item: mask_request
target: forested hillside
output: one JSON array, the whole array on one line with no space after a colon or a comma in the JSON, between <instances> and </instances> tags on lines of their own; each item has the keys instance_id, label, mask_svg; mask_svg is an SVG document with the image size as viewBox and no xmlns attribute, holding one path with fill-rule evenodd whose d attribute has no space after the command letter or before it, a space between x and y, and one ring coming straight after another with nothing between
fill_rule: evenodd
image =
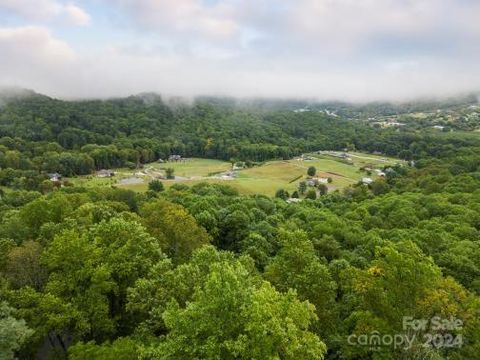
<instances>
[{"instance_id":1,"label":"forested hillside","mask_svg":"<svg viewBox=\"0 0 480 360\"><path fill-rule=\"evenodd\" d=\"M164 103L158 96L146 95L117 100L69 102L32 94L26 97L6 99L0 109L0 183L3 187L0 205L0 359L169 359L420 359L445 360L478 359L480 349L480 137L475 133L373 128L364 122L321 113L234 106L203 100L190 105ZM307 151L346 149L395 155L410 162L390 167L384 178L295 203L259 195L243 196L229 186L202 183L189 187L179 182L165 191L161 185L141 194L112 187L83 188L78 186L44 187L48 171L69 175L88 174L96 169L147 163L173 154L230 160L258 161L295 156ZM411 326L411 320L426 326Z\"/></svg>"},{"instance_id":2,"label":"forested hillside","mask_svg":"<svg viewBox=\"0 0 480 360\"><path fill-rule=\"evenodd\" d=\"M165 158L172 154L229 160L258 161L279 158L287 159L307 151L353 149L395 155L408 160L443 155L464 146L477 146L480 142L477 136L467 136L420 134L416 131L399 131L395 129L374 129L360 122L329 116L319 112L296 113L288 110L260 110L198 101L191 106L178 103L173 106L167 106L158 95L148 94L122 99L102 101L63 101L28 92L25 96L7 97L1 102L0 115L0 185L33 190L38 189L46 174L57 172L65 176L90 174L97 169L117 167L131 167Z\"/></svg>"}]
</instances>

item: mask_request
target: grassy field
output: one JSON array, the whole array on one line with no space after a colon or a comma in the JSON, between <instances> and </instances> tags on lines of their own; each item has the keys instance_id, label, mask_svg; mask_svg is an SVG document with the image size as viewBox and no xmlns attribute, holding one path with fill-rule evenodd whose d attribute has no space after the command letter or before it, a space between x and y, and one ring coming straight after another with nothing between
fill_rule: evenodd
<instances>
[{"instance_id":1,"label":"grassy field","mask_svg":"<svg viewBox=\"0 0 480 360\"><path fill-rule=\"evenodd\" d=\"M190 159L180 162L158 163L153 163L146 166L151 167L156 170L160 170L162 171L168 168L174 168L176 176L185 177L205 177L211 174L219 173L227 171L231 169L231 163L217 160L209 159L203 159L196 158Z\"/></svg>"},{"instance_id":2,"label":"grassy field","mask_svg":"<svg viewBox=\"0 0 480 360\"><path fill-rule=\"evenodd\" d=\"M230 170L231 164L223 161L208 159L190 159L184 162L162 164L158 163L148 164L146 168L161 172L168 167L175 168L175 175L182 178L178 180L163 180L164 185L168 188L177 182L190 186L203 181L225 184L233 187L243 194L263 194L273 196L278 189L283 188L291 192L298 188L298 183L307 179L306 172L309 166L314 166L317 170L317 177L330 177L334 180L329 186L330 191L343 188L357 182L363 177L367 176L365 172L361 171L361 167L381 168L386 165L392 165L401 161L380 155L366 154L352 151L349 155L353 163L348 164L335 157L326 155L310 154L313 160L301 160L271 161L259 166L238 171L235 180L225 180L206 178L210 175ZM120 187L140 191L146 191L149 178L145 177L142 184L117 185ZM375 172L369 177L376 178ZM123 172L120 176L126 176Z\"/></svg>"},{"instance_id":3,"label":"grassy field","mask_svg":"<svg viewBox=\"0 0 480 360\"><path fill-rule=\"evenodd\" d=\"M361 171L360 167L382 168L386 165L392 165L401 161L380 155L366 154L357 152L350 152L351 163L346 163L337 157L323 154L308 154L312 160L297 160L299 159L271 161L259 166L238 171L234 180L223 180L210 176L231 170L231 163L219 160L192 158L183 162L171 163L155 163L147 164L143 170L115 169L116 176L112 178L101 178L91 175L67 179L77 186L91 187L102 186L116 186L137 191L147 191L148 183L155 175L163 175L166 168L170 167L175 170L176 180L162 180L167 188L176 183L180 183L190 186L203 181L224 184L234 187L242 194L262 194L273 196L278 189L283 188L291 192L298 188L298 183L307 179L306 173L309 166L314 166L317 170L317 176L326 178L331 177L333 181L329 186L330 192L356 183L363 177L367 176L365 172ZM133 179L139 183L121 184L125 179ZM375 172L368 177L375 178Z\"/></svg>"}]
</instances>

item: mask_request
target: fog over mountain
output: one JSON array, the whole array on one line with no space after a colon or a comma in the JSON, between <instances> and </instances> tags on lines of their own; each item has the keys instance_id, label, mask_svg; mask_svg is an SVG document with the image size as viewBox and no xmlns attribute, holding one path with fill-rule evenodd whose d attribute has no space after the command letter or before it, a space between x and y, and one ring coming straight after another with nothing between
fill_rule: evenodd
<instances>
[{"instance_id":1,"label":"fog over mountain","mask_svg":"<svg viewBox=\"0 0 480 360\"><path fill-rule=\"evenodd\" d=\"M480 90L480 49L476 45L480 40L480 2L471 0L286 0L281 2L270 0L88 0L75 2L59 0L0 0L0 85L26 87L52 96L71 98L124 96L149 91L188 97L202 94L243 97L306 98L326 100L336 99L348 101L405 100L421 97L449 96Z\"/></svg>"}]
</instances>

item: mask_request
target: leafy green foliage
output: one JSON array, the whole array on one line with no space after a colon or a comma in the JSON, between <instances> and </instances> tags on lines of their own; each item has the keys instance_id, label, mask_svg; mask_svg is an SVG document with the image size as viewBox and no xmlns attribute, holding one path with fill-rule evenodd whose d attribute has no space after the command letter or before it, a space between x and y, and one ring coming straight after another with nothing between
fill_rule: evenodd
<instances>
[{"instance_id":1,"label":"leafy green foliage","mask_svg":"<svg viewBox=\"0 0 480 360\"><path fill-rule=\"evenodd\" d=\"M148 185L148 189L155 192L160 192L164 191L164 187L163 183L159 180L151 180Z\"/></svg>"},{"instance_id":2,"label":"leafy green foliage","mask_svg":"<svg viewBox=\"0 0 480 360\"><path fill-rule=\"evenodd\" d=\"M298 114L291 111L243 108L198 101L190 106L167 107L160 98L145 96L105 101L65 102L34 95L26 100L8 101L0 111L0 304L0 357L36 358L47 353L49 358L98 359L253 359L475 359L480 351L480 246L480 168L478 135L467 133L430 131L411 123L400 129L382 129L360 121L347 121L315 112ZM320 149L377 151L415 161L407 165L384 165L385 177L377 176L371 185L354 185L340 192L334 186L311 188L301 181L297 193L309 200L288 204L289 193L279 189L276 199L260 195L242 196L226 185L202 183L189 187L179 182L164 190L161 182L151 182L150 191L144 194L111 187L81 188L50 180L46 172L60 172L64 175L89 174L96 169L126 166L131 168L175 154L223 159L251 166L268 159L287 157ZM425 348L417 341L410 350L350 345L347 340L350 335L402 333L403 316L430 319L435 316L461 319L463 327L453 333L464 337L462 348ZM396 110L383 104L359 109L337 104L341 114L389 113Z\"/></svg>"},{"instance_id":3,"label":"leafy green foliage","mask_svg":"<svg viewBox=\"0 0 480 360\"><path fill-rule=\"evenodd\" d=\"M193 250L210 242L210 238L205 229L197 225L194 218L190 215L181 207L163 200L159 200L154 202L145 204L140 211L143 219L143 223L150 234L156 238L162 250L178 263L184 261L189 257Z\"/></svg>"},{"instance_id":4,"label":"leafy green foliage","mask_svg":"<svg viewBox=\"0 0 480 360\"><path fill-rule=\"evenodd\" d=\"M277 292L267 283L256 280L241 263L233 262L229 264L212 264L203 284L198 284L190 300L183 309L177 302L169 302L163 317L169 333L164 342L148 350L149 357L170 359L213 358L283 358L287 359L302 358L324 358L325 346L316 335L308 331L309 324L315 317L312 306L297 300L293 292L282 295Z\"/></svg>"},{"instance_id":5,"label":"leafy green foliage","mask_svg":"<svg viewBox=\"0 0 480 360\"><path fill-rule=\"evenodd\" d=\"M14 310L4 302L0 302L0 359L12 359L14 356L14 351L18 350L22 344L24 344L32 334L34 332L27 327L24 320L17 320L14 316Z\"/></svg>"},{"instance_id":6,"label":"leafy green foliage","mask_svg":"<svg viewBox=\"0 0 480 360\"><path fill-rule=\"evenodd\" d=\"M307 199L315 200L317 197L317 191L314 189L309 189L306 194L305 197Z\"/></svg>"}]
</instances>

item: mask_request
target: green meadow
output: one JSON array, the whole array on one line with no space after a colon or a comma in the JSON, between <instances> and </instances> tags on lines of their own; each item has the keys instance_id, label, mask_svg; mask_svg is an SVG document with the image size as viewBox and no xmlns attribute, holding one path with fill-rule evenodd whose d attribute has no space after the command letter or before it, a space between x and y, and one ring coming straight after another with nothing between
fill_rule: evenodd
<instances>
[{"instance_id":1,"label":"green meadow","mask_svg":"<svg viewBox=\"0 0 480 360\"><path fill-rule=\"evenodd\" d=\"M349 153L352 163L347 163L334 156L314 154L307 154L312 160L301 160L295 159L270 161L258 166L237 171L235 179L225 180L211 177L214 175L231 170L231 163L220 160L192 158L179 162L157 163L147 164L145 168L162 174L166 168L173 168L178 179L174 180L162 180L167 188L177 183L181 183L190 186L201 182L218 183L231 186L236 189L242 194L262 194L273 196L278 189L283 188L289 191L296 190L300 181L304 181L308 178L306 174L308 167L313 166L317 169L317 177L331 177L333 181L328 186L330 191L339 190L356 183L363 177L368 176L374 179L376 177L375 173L368 175L359 169L363 167L380 168L400 162L398 159L390 158L380 155L375 155L356 152ZM123 168L114 179L93 179L89 180L100 184L112 185L122 178L133 176L134 172L127 173ZM122 185L117 183L118 187L140 191L147 191L150 176L144 176L141 183Z\"/></svg>"}]
</instances>

